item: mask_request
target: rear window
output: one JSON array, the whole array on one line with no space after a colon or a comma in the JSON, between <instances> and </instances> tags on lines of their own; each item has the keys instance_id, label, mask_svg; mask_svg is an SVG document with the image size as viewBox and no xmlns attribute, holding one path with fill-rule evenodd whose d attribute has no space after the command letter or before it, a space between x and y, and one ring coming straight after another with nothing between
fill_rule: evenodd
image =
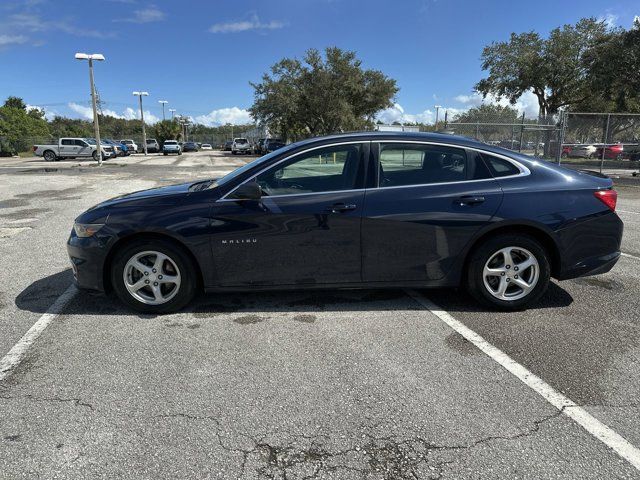
<instances>
[{"instance_id":1,"label":"rear window","mask_svg":"<svg viewBox=\"0 0 640 480\"><path fill-rule=\"evenodd\" d=\"M164 141L165 145L175 145L178 143L175 141L165 141L165 143Z\"/></svg>"},{"instance_id":2,"label":"rear window","mask_svg":"<svg viewBox=\"0 0 640 480\"><path fill-rule=\"evenodd\" d=\"M521 173L519 168L512 163L504 159L483 153L482 156L494 177L502 177L514 175Z\"/></svg>"},{"instance_id":3,"label":"rear window","mask_svg":"<svg viewBox=\"0 0 640 480\"><path fill-rule=\"evenodd\" d=\"M236 139L235 142L239 144L245 144L249 142L245 139Z\"/></svg>"}]
</instances>

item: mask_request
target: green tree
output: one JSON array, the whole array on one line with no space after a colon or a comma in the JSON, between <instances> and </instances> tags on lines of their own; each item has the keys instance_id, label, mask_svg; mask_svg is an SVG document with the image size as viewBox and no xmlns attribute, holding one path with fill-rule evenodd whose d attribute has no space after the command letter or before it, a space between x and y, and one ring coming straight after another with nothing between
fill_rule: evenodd
<instances>
[{"instance_id":1,"label":"green tree","mask_svg":"<svg viewBox=\"0 0 640 480\"><path fill-rule=\"evenodd\" d=\"M463 123L474 123L478 122L483 123L514 123L518 122L519 113L515 108L508 106L503 106L496 104L481 104L455 116L453 121Z\"/></svg>"},{"instance_id":2,"label":"green tree","mask_svg":"<svg viewBox=\"0 0 640 480\"><path fill-rule=\"evenodd\" d=\"M0 109L0 151L5 153L14 154L26 151L36 142L48 138L50 134L49 127L47 122L43 117L45 113L38 109L34 109L27 111L25 103L20 98L14 97L9 97L5 103Z\"/></svg>"},{"instance_id":3,"label":"green tree","mask_svg":"<svg viewBox=\"0 0 640 480\"><path fill-rule=\"evenodd\" d=\"M254 103L250 110L253 117L259 122L280 133L282 137L293 138L359 129L372 125L377 112L392 105L392 100L398 90L395 80L389 79L380 71L363 69L354 52L341 50L335 46L325 49L324 57L317 49L309 49L302 60L285 58L272 66L269 73L263 75L262 82L254 84Z\"/></svg>"},{"instance_id":4,"label":"green tree","mask_svg":"<svg viewBox=\"0 0 640 480\"><path fill-rule=\"evenodd\" d=\"M490 95L507 98L513 105L523 93L530 90L536 95L541 115L556 114L561 107L566 107L586 101L593 93L589 88L584 62L585 54L601 39L607 36L608 30L604 22L590 17L579 21L574 25L566 25L552 30L547 38L543 38L536 32L512 33L509 42L495 42L484 48L482 55L482 69L488 71L490 75L476 84L476 90L485 96Z\"/></svg>"},{"instance_id":5,"label":"green tree","mask_svg":"<svg viewBox=\"0 0 640 480\"><path fill-rule=\"evenodd\" d=\"M166 120L155 123L154 130L155 137L162 146L165 140L177 140L181 132L181 125L175 120Z\"/></svg>"},{"instance_id":6,"label":"green tree","mask_svg":"<svg viewBox=\"0 0 640 480\"><path fill-rule=\"evenodd\" d=\"M640 19L635 19L633 27L629 30L617 29L598 39L590 50L583 56L583 61L587 74L589 88L596 93L594 97L583 103L581 110L586 111L615 112L625 112L640 113Z\"/></svg>"}]
</instances>

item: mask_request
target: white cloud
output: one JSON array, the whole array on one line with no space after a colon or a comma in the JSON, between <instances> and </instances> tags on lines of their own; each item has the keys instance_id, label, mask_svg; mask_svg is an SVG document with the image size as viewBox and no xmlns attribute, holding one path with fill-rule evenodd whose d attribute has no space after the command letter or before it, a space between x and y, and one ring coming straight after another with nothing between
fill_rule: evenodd
<instances>
[{"instance_id":1,"label":"white cloud","mask_svg":"<svg viewBox=\"0 0 640 480\"><path fill-rule=\"evenodd\" d=\"M0 48L6 46L12 45L23 44L28 41L28 37L21 35L8 35L2 34L4 35L0 35Z\"/></svg>"},{"instance_id":2,"label":"white cloud","mask_svg":"<svg viewBox=\"0 0 640 480\"><path fill-rule=\"evenodd\" d=\"M607 27L607 28L611 29L616 27L618 22L619 16L608 11L605 15L598 17L598 21L603 22L604 22Z\"/></svg>"},{"instance_id":3,"label":"white cloud","mask_svg":"<svg viewBox=\"0 0 640 480\"><path fill-rule=\"evenodd\" d=\"M7 22L10 28L17 28L31 32L61 32L77 36L99 38L109 38L114 36L114 32L106 32L89 27L83 24L79 25L72 23L67 19L45 20L39 15L32 13L17 13L9 16Z\"/></svg>"},{"instance_id":4,"label":"white cloud","mask_svg":"<svg viewBox=\"0 0 640 480\"><path fill-rule=\"evenodd\" d=\"M44 118L48 120L52 120L57 114L55 111L47 109L48 108L43 107L35 106L27 104L26 106L26 110L28 111L33 110L39 110L43 112L44 114Z\"/></svg>"},{"instance_id":5,"label":"white cloud","mask_svg":"<svg viewBox=\"0 0 640 480\"><path fill-rule=\"evenodd\" d=\"M135 110L128 106L121 114L111 109L102 109L101 114L104 115L128 120L139 119L139 110ZM92 107L81 105L73 102L68 104L68 107L73 111L79 114L83 119L93 120L93 114ZM155 124L161 119L154 115L149 110L144 110L145 124Z\"/></svg>"},{"instance_id":6,"label":"white cloud","mask_svg":"<svg viewBox=\"0 0 640 480\"><path fill-rule=\"evenodd\" d=\"M386 124L391 124L395 122L403 123L418 123L431 124L435 123L436 117L436 110L427 109L420 113L414 114L406 113L404 109L399 103L395 103L394 106L384 110L377 115L376 119L381 121ZM445 114L445 110L448 111L448 118L452 119L455 114L459 113L464 110L456 108L443 108L438 111L438 120L443 122Z\"/></svg>"},{"instance_id":7,"label":"white cloud","mask_svg":"<svg viewBox=\"0 0 640 480\"><path fill-rule=\"evenodd\" d=\"M235 107L228 108L223 108L211 111L209 114L195 117L195 122L201 124L208 126L214 126L223 125L228 123L237 125L253 123L253 120L248 110Z\"/></svg>"},{"instance_id":8,"label":"white cloud","mask_svg":"<svg viewBox=\"0 0 640 480\"><path fill-rule=\"evenodd\" d=\"M93 116L92 107L87 107L73 102L68 104L68 107L73 111L79 114L83 118L91 120L93 119Z\"/></svg>"},{"instance_id":9,"label":"white cloud","mask_svg":"<svg viewBox=\"0 0 640 480\"><path fill-rule=\"evenodd\" d=\"M512 106L520 112L524 112L526 117L531 118L537 118L539 111L539 107L537 98L531 90L527 91L517 100L515 105L511 105L507 99L501 98L497 98L493 95L489 95L484 99L477 91L469 95L459 95L454 98L459 103L464 105L463 111L473 107L476 107L484 103L495 104L503 106Z\"/></svg>"},{"instance_id":10,"label":"white cloud","mask_svg":"<svg viewBox=\"0 0 640 480\"><path fill-rule=\"evenodd\" d=\"M147 8L135 10L133 12L133 16L122 20L124 21L134 23L149 23L162 21L166 18L166 14L155 6L152 5Z\"/></svg>"},{"instance_id":11,"label":"white cloud","mask_svg":"<svg viewBox=\"0 0 640 480\"><path fill-rule=\"evenodd\" d=\"M235 33L252 30L271 30L283 28L286 24L280 21L274 20L265 23L261 22L258 16L255 13L250 20L224 23L216 23L209 28L209 32L214 33Z\"/></svg>"}]
</instances>

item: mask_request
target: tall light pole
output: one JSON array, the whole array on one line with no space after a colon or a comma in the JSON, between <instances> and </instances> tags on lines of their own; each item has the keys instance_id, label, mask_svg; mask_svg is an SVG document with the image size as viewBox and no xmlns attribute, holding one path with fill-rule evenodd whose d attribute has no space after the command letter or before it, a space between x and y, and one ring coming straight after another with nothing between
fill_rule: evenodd
<instances>
[{"instance_id":1,"label":"tall light pole","mask_svg":"<svg viewBox=\"0 0 640 480\"><path fill-rule=\"evenodd\" d=\"M89 68L90 85L91 91L94 126L94 133L96 140L96 150L98 157L98 162L101 167L102 163L102 156L101 143L97 110L96 93L93 70L93 61L104 61L105 59L102 54L96 54L76 53L74 57L78 60L88 60Z\"/></svg>"},{"instance_id":2,"label":"tall light pole","mask_svg":"<svg viewBox=\"0 0 640 480\"><path fill-rule=\"evenodd\" d=\"M434 108L436 108L436 112L435 125L434 130L437 131L438 125L438 123L439 109L443 107L439 105L435 105Z\"/></svg>"},{"instance_id":3,"label":"tall light pole","mask_svg":"<svg viewBox=\"0 0 640 480\"><path fill-rule=\"evenodd\" d=\"M148 153L147 150L146 133L143 108L142 99L143 96L149 96L148 92L142 91L133 91L132 94L139 97L139 105L142 125L143 139L144 151L145 157Z\"/></svg>"},{"instance_id":4,"label":"tall light pole","mask_svg":"<svg viewBox=\"0 0 640 480\"><path fill-rule=\"evenodd\" d=\"M171 118L173 121L174 115L174 114L176 111L176 109L169 109L169 111L171 114Z\"/></svg>"},{"instance_id":5,"label":"tall light pole","mask_svg":"<svg viewBox=\"0 0 640 480\"><path fill-rule=\"evenodd\" d=\"M159 100L158 102L162 104L163 120L164 122L165 118L165 105L169 102L165 100Z\"/></svg>"}]
</instances>

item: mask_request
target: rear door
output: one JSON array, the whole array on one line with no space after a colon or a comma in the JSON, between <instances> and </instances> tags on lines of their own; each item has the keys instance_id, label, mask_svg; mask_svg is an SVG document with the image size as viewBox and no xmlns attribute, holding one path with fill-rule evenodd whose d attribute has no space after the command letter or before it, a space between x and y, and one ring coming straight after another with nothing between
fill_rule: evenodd
<instances>
[{"instance_id":1,"label":"rear door","mask_svg":"<svg viewBox=\"0 0 640 480\"><path fill-rule=\"evenodd\" d=\"M212 230L211 243L217 283L226 286L267 285L300 285L357 283L361 281L361 249L360 234L364 197L364 159L368 152L368 143L352 143L317 148L294 155L270 167L249 181L257 181L263 192L261 200L235 200L232 190L227 197L216 202L212 210Z\"/></svg>"},{"instance_id":2,"label":"rear door","mask_svg":"<svg viewBox=\"0 0 640 480\"><path fill-rule=\"evenodd\" d=\"M78 149L74 139L61 139L60 144L60 157L72 157L77 156L76 154Z\"/></svg>"},{"instance_id":3,"label":"rear door","mask_svg":"<svg viewBox=\"0 0 640 480\"><path fill-rule=\"evenodd\" d=\"M499 207L503 196L501 188L477 153L460 147L422 143L381 142L372 144L376 164L378 188L367 190L363 215L362 235L363 251L363 280L368 282L434 281L444 278L451 270L459 254L475 233L489 222Z\"/></svg>"}]
</instances>

